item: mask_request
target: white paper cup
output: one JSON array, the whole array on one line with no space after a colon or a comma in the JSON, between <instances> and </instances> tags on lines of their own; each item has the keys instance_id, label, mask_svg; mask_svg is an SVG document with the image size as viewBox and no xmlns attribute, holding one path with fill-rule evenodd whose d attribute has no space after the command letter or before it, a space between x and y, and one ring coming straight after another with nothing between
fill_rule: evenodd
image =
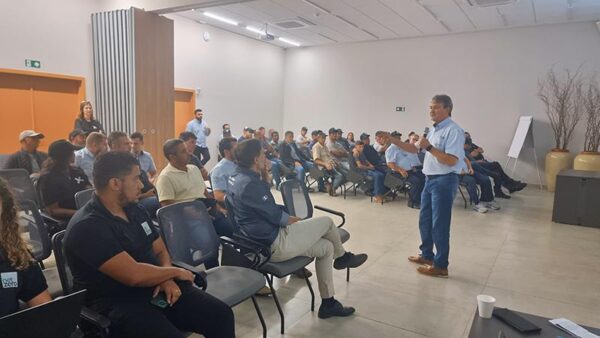
<instances>
[{"instance_id":1,"label":"white paper cup","mask_svg":"<svg viewBox=\"0 0 600 338\"><path fill-rule=\"evenodd\" d=\"M479 316L487 319L491 318L496 300L494 297L487 295L478 295L477 298Z\"/></svg>"}]
</instances>

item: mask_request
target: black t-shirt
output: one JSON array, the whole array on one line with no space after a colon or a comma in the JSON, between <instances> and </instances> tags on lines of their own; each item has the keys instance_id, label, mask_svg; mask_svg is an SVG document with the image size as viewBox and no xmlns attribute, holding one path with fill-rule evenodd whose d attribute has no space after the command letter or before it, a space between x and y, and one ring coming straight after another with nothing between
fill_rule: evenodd
<instances>
[{"instance_id":1,"label":"black t-shirt","mask_svg":"<svg viewBox=\"0 0 600 338\"><path fill-rule=\"evenodd\" d=\"M365 145L364 148L363 153L365 157L372 165L376 166L382 164L381 158L378 153L374 148L373 146L369 145Z\"/></svg>"},{"instance_id":2,"label":"black t-shirt","mask_svg":"<svg viewBox=\"0 0 600 338\"><path fill-rule=\"evenodd\" d=\"M77 210L74 197L75 193L90 188L91 186L88 178L80 168L70 166L68 174L57 170L53 170L44 173L40 176L38 184L43 198L44 207L57 202L58 202L59 207L67 209Z\"/></svg>"},{"instance_id":3,"label":"black t-shirt","mask_svg":"<svg viewBox=\"0 0 600 338\"><path fill-rule=\"evenodd\" d=\"M29 301L47 289L47 284L43 274L38 264L32 262L30 266L24 270L20 271L16 270L8 261L5 254L0 249L0 317L6 316L19 310L19 300L25 302Z\"/></svg>"},{"instance_id":4,"label":"black t-shirt","mask_svg":"<svg viewBox=\"0 0 600 338\"><path fill-rule=\"evenodd\" d=\"M103 206L98 196L94 195L92 201L87 204L74 215L68 225L65 237L65 254L73 275L75 290L87 289L87 296L88 304L101 311L119 299L142 299L149 301L152 296L153 288L145 287L129 287L113 279L99 271L99 267L116 255L124 251L128 253L135 261L160 266L159 262L152 250L152 244L159 237L146 210L140 204L130 204L125 209L129 222L113 215Z\"/></svg>"}]
</instances>

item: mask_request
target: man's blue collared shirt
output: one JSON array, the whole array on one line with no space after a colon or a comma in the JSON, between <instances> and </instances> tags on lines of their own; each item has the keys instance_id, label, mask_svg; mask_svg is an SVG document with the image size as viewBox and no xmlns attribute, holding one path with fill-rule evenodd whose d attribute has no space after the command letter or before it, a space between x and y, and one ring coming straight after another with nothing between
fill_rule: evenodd
<instances>
[{"instance_id":1,"label":"man's blue collared shirt","mask_svg":"<svg viewBox=\"0 0 600 338\"><path fill-rule=\"evenodd\" d=\"M426 175L442 175L452 173L460 174L462 167L461 162L464 162L464 140L465 142L464 130L449 117L439 123L435 124L431 131L427 136L428 140L435 148L448 154L455 156L458 160L454 166L450 166L440 163L429 151L425 155L422 172Z\"/></svg>"}]
</instances>

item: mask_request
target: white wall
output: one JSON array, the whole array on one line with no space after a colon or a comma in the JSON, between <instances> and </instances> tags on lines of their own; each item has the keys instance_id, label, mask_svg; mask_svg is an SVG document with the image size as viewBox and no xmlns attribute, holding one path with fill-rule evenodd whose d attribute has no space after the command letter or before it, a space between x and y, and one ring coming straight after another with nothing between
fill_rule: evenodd
<instances>
[{"instance_id":1,"label":"white wall","mask_svg":"<svg viewBox=\"0 0 600 338\"><path fill-rule=\"evenodd\" d=\"M283 121L283 69L285 53L283 49L258 41L208 26L177 15L167 15L174 20L175 30L175 86L192 89L200 88L200 93L197 97L197 106L203 109L206 120L213 132L209 137L208 144L213 158L208 166L215 164L217 156L216 147L220 137L222 124L230 122L233 134L239 137L244 126L281 129ZM203 34L206 30L212 36L208 42L203 41Z\"/></svg>"},{"instance_id":2,"label":"white wall","mask_svg":"<svg viewBox=\"0 0 600 338\"><path fill-rule=\"evenodd\" d=\"M18 1L0 1L0 68L19 69L81 76L86 78L86 94L88 98L93 100L94 94L93 87L93 67L90 14L99 10L98 0L54 0L50 1L20 0ZM41 69L25 68L25 59L32 59L41 61ZM78 107L74 107L73 115L77 112Z\"/></svg>"},{"instance_id":3,"label":"white wall","mask_svg":"<svg viewBox=\"0 0 600 338\"><path fill-rule=\"evenodd\" d=\"M470 131L476 143L484 148L487 156L504 163L520 115L533 115L535 140L540 166L543 170L545 153L553 147L552 136L543 108L536 96L538 79L554 64L559 71L566 67L574 69L583 63L586 74L600 69L600 34L593 23L570 24L400 40L396 40L295 49L290 49L286 52L284 102L284 127L296 131L303 125L311 129L327 129L332 126L355 132L366 131L372 134L376 130L398 130L406 136L411 129L421 133L424 127L429 124L427 106L432 95L445 92L453 98L455 105L453 117L464 129ZM532 183L538 183L531 152L524 151L522 155L519 176ZM582 150L584 122L579 125L570 149L575 153ZM395 112L395 106L406 106L406 112Z\"/></svg>"}]
</instances>

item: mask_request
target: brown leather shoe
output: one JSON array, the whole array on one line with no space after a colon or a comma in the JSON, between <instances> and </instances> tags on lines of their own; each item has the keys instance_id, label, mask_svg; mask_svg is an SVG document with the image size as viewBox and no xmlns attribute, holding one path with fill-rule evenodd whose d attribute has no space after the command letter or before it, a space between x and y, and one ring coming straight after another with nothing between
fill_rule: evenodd
<instances>
[{"instance_id":1,"label":"brown leather shoe","mask_svg":"<svg viewBox=\"0 0 600 338\"><path fill-rule=\"evenodd\" d=\"M411 262L423 265L433 265L433 261L425 259L420 255L416 256L409 256L408 259Z\"/></svg>"},{"instance_id":2,"label":"brown leather shoe","mask_svg":"<svg viewBox=\"0 0 600 338\"><path fill-rule=\"evenodd\" d=\"M448 278L448 270L446 269L440 269L433 266L422 266L417 268L417 271L422 274L434 277L447 278Z\"/></svg>"},{"instance_id":3,"label":"brown leather shoe","mask_svg":"<svg viewBox=\"0 0 600 338\"><path fill-rule=\"evenodd\" d=\"M268 286L264 286L254 295L259 296L267 296L271 295L271 290Z\"/></svg>"}]
</instances>

